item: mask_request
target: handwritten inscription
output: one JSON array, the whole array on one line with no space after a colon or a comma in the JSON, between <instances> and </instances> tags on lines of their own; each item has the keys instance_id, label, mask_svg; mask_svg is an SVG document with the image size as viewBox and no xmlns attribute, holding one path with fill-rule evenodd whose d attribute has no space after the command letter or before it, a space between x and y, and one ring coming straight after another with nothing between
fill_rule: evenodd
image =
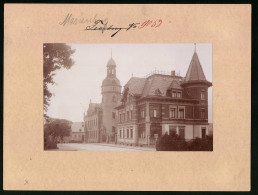
<instances>
[{"instance_id":1,"label":"handwritten inscription","mask_svg":"<svg viewBox=\"0 0 258 195\"><path fill-rule=\"evenodd\" d=\"M108 24L103 22L105 21L99 20L95 21L93 25L91 25L87 26L84 30L89 31L100 31L103 33L106 31L114 31L114 33L110 36L113 37L118 33L123 30L124 31L128 31L132 29L136 29L137 27L140 29L141 29L148 26L157 28L158 27L162 24L162 20L161 19L153 21L151 20L144 21L143 23L132 23L125 27L114 27L114 25L106 25Z\"/></svg>"},{"instance_id":2,"label":"handwritten inscription","mask_svg":"<svg viewBox=\"0 0 258 195\"><path fill-rule=\"evenodd\" d=\"M160 20L153 20L155 21L151 20L147 20L141 24L138 28L140 29L148 26L157 28L158 27L162 24L162 19L158 19Z\"/></svg>"},{"instance_id":3,"label":"handwritten inscription","mask_svg":"<svg viewBox=\"0 0 258 195\"><path fill-rule=\"evenodd\" d=\"M66 25L72 25L81 24L90 23L94 23L99 20L100 20L100 19L97 14L92 18L85 17L84 18L81 14L80 17L75 17L70 13L68 13L64 19L60 22L59 21L59 25L65 26ZM108 23L108 18L104 18L106 19L102 19L103 23L107 25Z\"/></svg>"}]
</instances>

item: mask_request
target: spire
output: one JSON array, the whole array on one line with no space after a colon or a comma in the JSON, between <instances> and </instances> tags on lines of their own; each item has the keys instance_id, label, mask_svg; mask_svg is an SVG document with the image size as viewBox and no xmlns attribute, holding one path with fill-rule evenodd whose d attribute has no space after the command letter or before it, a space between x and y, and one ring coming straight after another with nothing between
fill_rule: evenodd
<instances>
[{"instance_id":1,"label":"spire","mask_svg":"<svg viewBox=\"0 0 258 195\"><path fill-rule=\"evenodd\" d=\"M116 64L113 58L112 57L112 47L111 49L111 57L108 62L107 65L108 66L116 66Z\"/></svg>"},{"instance_id":2,"label":"spire","mask_svg":"<svg viewBox=\"0 0 258 195\"><path fill-rule=\"evenodd\" d=\"M194 51L196 54L196 43L194 43L195 48Z\"/></svg>"},{"instance_id":3,"label":"spire","mask_svg":"<svg viewBox=\"0 0 258 195\"><path fill-rule=\"evenodd\" d=\"M185 77L185 82L196 81L206 81L206 77L205 76L201 65L197 54L196 52L196 48L195 47L195 51L194 53L188 69L187 73Z\"/></svg>"}]
</instances>

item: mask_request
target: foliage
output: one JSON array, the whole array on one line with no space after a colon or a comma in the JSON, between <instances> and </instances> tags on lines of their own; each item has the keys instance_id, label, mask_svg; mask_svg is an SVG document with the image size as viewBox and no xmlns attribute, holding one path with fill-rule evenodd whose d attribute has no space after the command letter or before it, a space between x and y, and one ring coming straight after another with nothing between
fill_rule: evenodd
<instances>
[{"instance_id":1,"label":"foliage","mask_svg":"<svg viewBox=\"0 0 258 195\"><path fill-rule=\"evenodd\" d=\"M207 136L205 139L197 138L192 141L190 150L193 151L213 151L213 136Z\"/></svg>"},{"instance_id":2,"label":"foliage","mask_svg":"<svg viewBox=\"0 0 258 195\"><path fill-rule=\"evenodd\" d=\"M188 146L188 144L185 140L180 138L177 134L173 133L170 135L169 136L166 132L157 142L156 146L157 148L157 150L166 151L182 151L187 150Z\"/></svg>"},{"instance_id":3,"label":"foliage","mask_svg":"<svg viewBox=\"0 0 258 195\"><path fill-rule=\"evenodd\" d=\"M55 75L55 71L62 68L70 69L74 63L75 62L71 59L71 55L76 51L72 50L70 46L66 44L62 43L45 43L47 44L43 44L43 66L44 66L43 70L43 74L44 78L43 78L44 98L44 110L47 111L47 109L50 103L50 98L52 97L52 93L50 92L48 88L48 84L53 84L55 83L53 79Z\"/></svg>"},{"instance_id":4,"label":"foliage","mask_svg":"<svg viewBox=\"0 0 258 195\"><path fill-rule=\"evenodd\" d=\"M211 136L207 136L205 139L197 138L191 141L185 141L185 140L180 138L177 134L173 133L172 135L168 135L166 132L157 142L156 146L156 150L159 151L213 151L213 137Z\"/></svg>"},{"instance_id":5,"label":"foliage","mask_svg":"<svg viewBox=\"0 0 258 195\"><path fill-rule=\"evenodd\" d=\"M56 144L55 140L53 140L51 136L45 136L44 139L44 148L45 150L50 149L57 149L57 142Z\"/></svg>"},{"instance_id":6,"label":"foliage","mask_svg":"<svg viewBox=\"0 0 258 195\"><path fill-rule=\"evenodd\" d=\"M62 140L64 136L70 136L71 130L71 122L67 120L61 119L53 119L44 125L44 136L48 138L49 137L51 136L53 140L57 140L55 139L60 138Z\"/></svg>"}]
</instances>

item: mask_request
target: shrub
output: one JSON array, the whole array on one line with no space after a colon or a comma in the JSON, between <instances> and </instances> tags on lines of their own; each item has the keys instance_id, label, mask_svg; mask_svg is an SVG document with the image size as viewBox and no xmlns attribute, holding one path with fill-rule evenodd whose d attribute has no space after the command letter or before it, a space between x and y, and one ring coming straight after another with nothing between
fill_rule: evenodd
<instances>
[{"instance_id":1,"label":"shrub","mask_svg":"<svg viewBox=\"0 0 258 195\"><path fill-rule=\"evenodd\" d=\"M205 139L197 138L193 140L188 142L183 139L182 139L176 134L168 135L166 132L161 138L157 140L156 146L156 150L159 151L213 151L213 137L211 136L207 136Z\"/></svg>"},{"instance_id":2,"label":"shrub","mask_svg":"<svg viewBox=\"0 0 258 195\"><path fill-rule=\"evenodd\" d=\"M57 145L56 142L51 139L50 136L46 136L48 137L44 137L44 148L45 150L52 149L57 149Z\"/></svg>"}]
</instances>

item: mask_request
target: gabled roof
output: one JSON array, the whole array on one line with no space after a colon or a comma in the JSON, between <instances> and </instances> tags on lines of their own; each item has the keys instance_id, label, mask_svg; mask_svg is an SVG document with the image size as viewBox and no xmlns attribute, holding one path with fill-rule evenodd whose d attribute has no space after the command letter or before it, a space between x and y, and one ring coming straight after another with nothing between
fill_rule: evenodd
<instances>
[{"instance_id":1,"label":"gabled roof","mask_svg":"<svg viewBox=\"0 0 258 195\"><path fill-rule=\"evenodd\" d=\"M206 81L206 77L205 76L201 65L197 54L196 51L194 53L188 69L184 82L199 81Z\"/></svg>"},{"instance_id":2,"label":"gabled roof","mask_svg":"<svg viewBox=\"0 0 258 195\"><path fill-rule=\"evenodd\" d=\"M178 82L177 80L173 80L168 88L169 89L182 89L182 88Z\"/></svg>"},{"instance_id":3,"label":"gabled roof","mask_svg":"<svg viewBox=\"0 0 258 195\"><path fill-rule=\"evenodd\" d=\"M100 103L92 103L90 102L87 112L87 114L91 114L95 112L97 108L98 109L102 109L102 104Z\"/></svg>"},{"instance_id":4,"label":"gabled roof","mask_svg":"<svg viewBox=\"0 0 258 195\"><path fill-rule=\"evenodd\" d=\"M127 84L123 87L126 88L128 87L129 89L129 93L130 93L134 95L138 95L142 94L142 91L144 87L145 81L146 79L145 78L133 77L126 83Z\"/></svg>"}]
</instances>

